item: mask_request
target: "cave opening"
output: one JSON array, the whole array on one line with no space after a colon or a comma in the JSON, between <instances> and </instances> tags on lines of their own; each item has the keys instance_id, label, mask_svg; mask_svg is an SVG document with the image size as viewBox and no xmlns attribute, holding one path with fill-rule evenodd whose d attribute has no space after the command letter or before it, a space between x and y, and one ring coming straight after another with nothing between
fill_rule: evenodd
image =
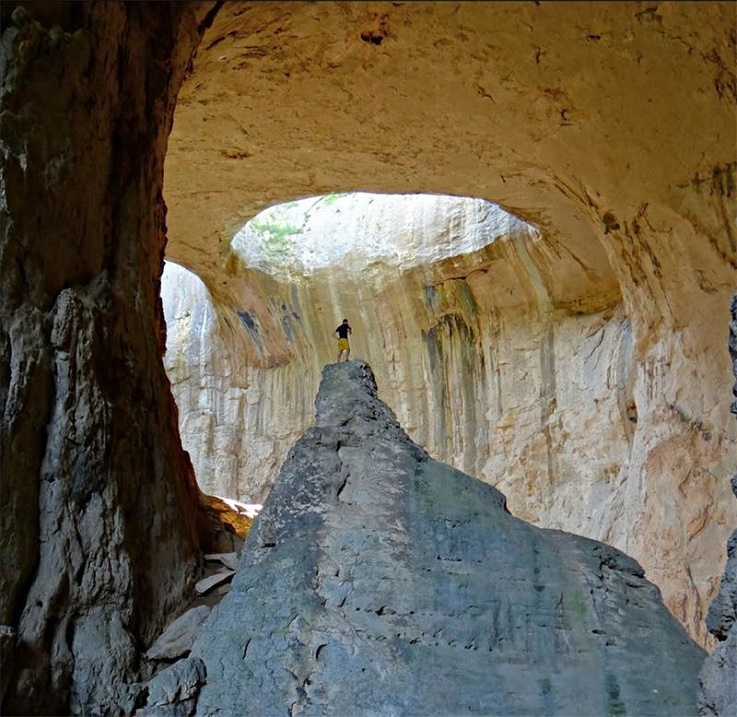
<instances>
[{"instance_id":1,"label":"cave opening","mask_svg":"<svg viewBox=\"0 0 737 717\"><path fill-rule=\"evenodd\" d=\"M179 410L181 436L203 490L255 515L261 507L292 444L312 422L321 368L336 358L332 331L345 315L358 330L352 338L352 358L366 359L374 370L380 390L410 436L436 458L497 487L506 495L511 513L542 527L558 529L624 546L629 539L620 525L642 448L652 427L638 427L644 365L637 360L631 310L601 241L580 242L553 227L534 227L486 199L436 194L388 194L346 191L295 199L267 207L235 233L222 257L222 273L201 278L169 260L161 283L168 328L166 364ZM707 599L701 588L670 587L661 581L670 610L698 637L709 644L692 603Z\"/></svg>"},{"instance_id":2,"label":"cave opening","mask_svg":"<svg viewBox=\"0 0 737 717\"><path fill-rule=\"evenodd\" d=\"M506 491L514 514L542 525L602 537L597 503L605 486L625 479L632 435L632 334L607 260L589 249L589 256L561 252L559 241L486 199L446 195L345 192L295 200L265 208L234 235L223 264L229 290L224 294L216 277L211 287L174 262L166 262L161 293L168 325L165 362L179 410L181 435L203 491L250 505L262 504L291 445L313 421L313 403L323 365L335 360L334 327L346 315L354 326L351 357L369 361L380 388L410 436L437 458ZM594 445L578 426L600 425L605 441Z\"/></svg>"},{"instance_id":3,"label":"cave opening","mask_svg":"<svg viewBox=\"0 0 737 717\"><path fill-rule=\"evenodd\" d=\"M446 258L428 282L419 270L407 272L408 292L392 284L372 306L380 324L366 347L354 336L354 350L383 368L377 377L384 394L401 399L398 418L419 444L438 447L435 456L483 479L493 476L516 515L548 527L570 530L606 541L636 557L662 589L669 608L702 644L709 643L702 620L719 572L726 526L734 521L728 482L735 452L735 431L720 397L729 392L729 367L715 315L725 315L733 287L729 237L720 218L723 192L704 179L726 151L703 154L692 140L704 126L722 126L716 136L727 137L732 117L706 103L714 81L700 67L690 67L704 89L697 107L672 75L649 67L612 53L618 45L598 43L599 30L579 38L570 23L560 66L549 64L540 50L563 26L531 23L540 48L528 55L524 43L511 42L491 65L483 53L469 56L465 43L446 43L447 23L439 23L432 62L425 67L406 54L412 43L427 44L409 4L391 10L406 36L402 43L389 36L380 46L323 30L332 21L361 24L364 11L358 4L337 21L328 5L297 5L277 23L260 22L275 9L250 10L250 19L225 5L210 29L179 96L166 162L170 259L195 270L214 299L220 335L248 383L254 425L289 446L293 416L311 415L319 367L335 353L329 332L343 315L360 316L368 296L334 279L325 298L244 263L230 244L246 220L268 205L337 191L423 192L491 199L540 229L539 241L497 242L475 269ZM517 19L512 11L487 7L461 33L479 42L486 31L517 37ZM692 109L687 121L661 136L660 129L671 125L675 98ZM254 502L269 490L261 465L250 471ZM623 12L603 20L624 37L631 30ZM259 407L275 402L280 422L268 426ZM600 99L618 94L628 86L627 101L602 109ZM324 43L319 59L304 38L307 28ZM282 230L267 239L277 255L290 235ZM673 56L691 66L696 58L676 46ZM603 71L584 79L579 69L592 63ZM257 445L264 455L274 454L271 437ZM565 90L561 78L576 78Z\"/></svg>"},{"instance_id":4,"label":"cave opening","mask_svg":"<svg viewBox=\"0 0 737 717\"><path fill-rule=\"evenodd\" d=\"M200 274L216 301L218 322L234 356L282 382L287 414L310 388L308 371L287 370L310 344L290 313L300 302L273 277L274 305L248 268L228 251L233 227L268 201L364 184L374 191L426 190L495 198L546 229L543 241L497 248L484 270L467 272L450 261L432 286L417 275L414 299L388 292L380 319L401 339L422 338L430 371L461 363L483 355L490 389L477 406L473 447L494 442L520 476L535 466L550 468L534 481L509 479L508 491L568 512L594 505L591 522L605 539L637 557L662 590L670 608L696 638L705 643L703 618L724 561L724 542L736 516L728 486L737 444L728 406L732 376L725 345L728 300L734 290L734 232L730 222L735 170L730 76L721 58L730 52L728 4L682 5L633 13L627 4L575 5L467 3L447 14L443 4L388 3L380 19L368 5L322 3L86 5L60 21L34 16L39 4L3 6L3 105L12 121L3 123L4 296L0 366L6 399L3 466L9 476L2 550L10 584L3 594L3 652L24 671L9 695L44 710L109 711L136 673L139 654L188 591L195 571L188 472L172 422L171 400L161 364L158 283L165 234L162 180L165 155L170 256ZM626 476L610 465L593 489L572 469L597 463L588 450L606 443L591 416L620 414L620 395L633 432ZM402 346L390 355L398 392L436 416L419 365L400 362ZM580 378L601 380L606 397L589 406ZM535 401L511 404L505 387L524 386ZM71 482L90 486L86 506L69 499ZM471 297L486 320L469 323ZM279 395L257 379L252 385L266 398ZM569 463L560 462L559 444L571 450ZM197 62L188 61L206 29ZM167 146L174 104L178 119ZM575 357L558 347L582 346ZM433 434L447 436L447 419Z\"/></svg>"},{"instance_id":5,"label":"cave opening","mask_svg":"<svg viewBox=\"0 0 737 717\"><path fill-rule=\"evenodd\" d=\"M367 281L375 275L380 283L393 274L401 275L417 266L433 264L478 250L498 239L512 239L523 234L535 234L535 228L493 203L482 199L430 194L407 194L393 195L364 192L345 192L305 198L268 207L245 224L232 240L231 248L247 267L261 270L281 280L301 280L337 266L341 274Z\"/></svg>"},{"instance_id":6,"label":"cave opening","mask_svg":"<svg viewBox=\"0 0 737 717\"><path fill-rule=\"evenodd\" d=\"M470 469L477 468L476 445L461 434L479 410L470 375L483 373L484 352L470 349L481 344L475 294L462 274L486 274L504 259L504 250L491 246L496 242L541 241L538 230L489 201L465 197L416 194L398 195L346 192L296 200L266 208L235 234L225 263L231 300L221 301L198 276L172 261L166 263L162 279L162 297L168 328L165 362L179 409L181 435L203 490L227 499L261 504L289 447L312 420L312 402L322 366L333 360L332 324L345 314L354 317L353 357L365 356L378 372L380 384L400 398L394 407L418 438L438 449L444 441L445 425L453 425L455 449L464 456L455 461ZM392 343L397 320L391 313L393 297L401 297L411 318L415 301L423 302L425 316L406 319L402 332L411 334L404 352ZM422 385L431 386L427 397L416 394L409 404L401 390L410 372L420 372ZM450 396L445 377L459 369L458 398ZM472 419L462 420L462 411L471 411ZM438 315L444 328L435 326ZM310 378L303 386L304 371Z\"/></svg>"}]
</instances>

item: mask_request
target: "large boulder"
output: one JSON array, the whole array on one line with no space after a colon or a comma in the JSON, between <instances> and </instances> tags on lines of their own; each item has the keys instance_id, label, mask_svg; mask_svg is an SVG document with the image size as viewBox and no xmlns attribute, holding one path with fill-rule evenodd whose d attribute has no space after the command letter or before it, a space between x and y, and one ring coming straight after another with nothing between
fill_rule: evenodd
<instances>
[{"instance_id":1,"label":"large boulder","mask_svg":"<svg viewBox=\"0 0 737 717\"><path fill-rule=\"evenodd\" d=\"M256 715L383 714L693 714L698 675L704 654L662 604L659 593L634 560L607 545L561 532L536 528L508 514L503 495L490 486L438 462L408 438L389 408L378 399L373 375L367 363L356 361L326 366L316 402L316 424L294 446L248 539L232 590L212 613L191 653L206 664L207 680L198 697L197 714L247 713Z\"/></svg>"}]
</instances>

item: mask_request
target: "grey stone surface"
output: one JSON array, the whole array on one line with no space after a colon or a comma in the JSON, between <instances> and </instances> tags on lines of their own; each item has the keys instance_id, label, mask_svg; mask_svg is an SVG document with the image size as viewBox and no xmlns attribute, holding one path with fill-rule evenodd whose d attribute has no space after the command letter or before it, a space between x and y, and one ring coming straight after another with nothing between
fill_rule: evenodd
<instances>
[{"instance_id":1,"label":"grey stone surface","mask_svg":"<svg viewBox=\"0 0 737 717\"><path fill-rule=\"evenodd\" d=\"M196 583L195 588L196 592L201 595L220 585L231 578L235 573L235 571L228 569L214 574L202 579Z\"/></svg>"},{"instance_id":2,"label":"grey stone surface","mask_svg":"<svg viewBox=\"0 0 737 717\"><path fill-rule=\"evenodd\" d=\"M732 364L733 373L735 377L736 381L733 387L733 395L737 398L737 294L731 298L730 307L729 342L728 346ZM737 401L734 401L731 405L730 409L732 413L737 414Z\"/></svg>"},{"instance_id":3,"label":"grey stone surface","mask_svg":"<svg viewBox=\"0 0 737 717\"><path fill-rule=\"evenodd\" d=\"M230 592L213 611L191 652L205 662L208 676L197 701L197 714L308 715L455 715L694 714L698 671L705 655L664 607L658 589L646 581L637 562L606 545L560 532L538 529L509 515L498 490L433 460L407 437L390 410L378 398L369 365L355 361L326 366L316 404L316 424L293 447L277 482L249 536Z\"/></svg>"},{"instance_id":4,"label":"grey stone surface","mask_svg":"<svg viewBox=\"0 0 737 717\"><path fill-rule=\"evenodd\" d=\"M698 699L698 711L699 715L711 717L732 717L737 714L737 630L732 629L713 653L706 658L700 674L700 681Z\"/></svg>"},{"instance_id":5,"label":"grey stone surface","mask_svg":"<svg viewBox=\"0 0 737 717\"><path fill-rule=\"evenodd\" d=\"M189 461L175 431L176 413L161 360L163 323L158 286L166 227L162 195L164 158L177 95L189 58L199 41L201 7L189 4L137 6L2 3L2 32L0 36L0 147L0 277L0 621L14 630L17 644L9 664L3 660L2 715L120 714L128 682L139 678L140 647L149 644L171 615L188 602L197 568L195 522L197 498Z\"/></svg>"},{"instance_id":6,"label":"grey stone surface","mask_svg":"<svg viewBox=\"0 0 737 717\"><path fill-rule=\"evenodd\" d=\"M210 613L210 607L206 605L201 605L188 610L172 622L156 640L146 653L146 657L150 659L173 659L181 657L186 653L190 651L201 626Z\"/></svg>"},{"instance_id":7,"label":"grey stone surface","mask_svg":"<svg viewBox=\"0 0 737 717\"><path fill-rule=\"evenodd\" d=\"M719 591L710 606L706 621L709 631L718 639L722 641L726 640L729 633L737 620L737 529L731 536L727 544L727 560Z\"/></svg>"},{"instance_id":8,"label":"grey stone surface","mask_svg":"<svg viewBox=\"0 0 737 717\"><path fill-rule=\"evenodd\" d=\"M227 553L217 553L207 554L204 556L205 560L213 562L219 562L227 568L234 571L238 570L239 558L237 552L231 552Z\"/></svg>"},{"instance_id":9,"label":"grey stone surface","mask_svg":"<svg viewBox=\"0 0 737 717\"><path fill-rule=\"evenodd\" d=\"M731 535L727 544L727 560L719 591L710 605L706 620L708 629L720 642L715 651L706 658L701 672L698 699L699 715L726 717L737 714L737 630L734 626L737 621L737 529ZM737 294L730 303L731 320L729 327L729 342L728 346L734 375L737 380ZM732 491L737 499L737 474L731 478ZM731 411L737 414L737 402L732 402ZM737 382L733 389L733 394L737 397Z\"/></svg>"},{"instance_id":10,"label":"grey stone surface","mask_svg":"<svg viewBox=\"0 0 737 717\"><path fill-rule=\"evenodd\" d=\"M707 618L707 626L711 633L721 641L716 650L706 658L700 676L700 686L698 698L699 714L712 716L727 717L737 714L737 629L733 628L737 620L737 530L735 530L727 543L727 562L718 593L710 606Z\"/></svg>"},{"instance_id":11,"label":"grey stone surface","mask_svg":"<svg viewBox=\"0 0 737 717\"><path fill-rule=\"evenodd\" d=\"M1 701L8 683L10 675L10 671L8 668L11 662L14 651L16 638L16 634L14 629L7 625L0 624L0 701Z\"/></svg>"},{"instance_id":12,"label":"grey stone surface","mask_svg":"<svg viewBox=\"0 0 737 717\"><path fill-rule=\"evenodd\" d=\"M146 704L135 712L136 717L189 717L194 714L195 704L198 692L205 678L205 667L201 660L193 658L186 658L177 662L159 673L144 686Z\"/></svg>"}]
</instances>

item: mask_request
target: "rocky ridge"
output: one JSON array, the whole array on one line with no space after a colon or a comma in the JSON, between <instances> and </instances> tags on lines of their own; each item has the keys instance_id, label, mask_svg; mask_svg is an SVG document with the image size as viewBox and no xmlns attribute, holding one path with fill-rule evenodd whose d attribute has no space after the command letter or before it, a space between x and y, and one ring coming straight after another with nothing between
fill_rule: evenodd
<instances>
[{"instance_id":1,"label":"rocky ridge","mask_svg":"<svg viewBox=\"0 0 737 717\"><path fill-rule=\"evenodd\" d=\"M184 688L187 714L212 715L238 711L256 715L406 714L686 714L694 711L696 678L704 654L663 606L657 589L646 580L638 563L609 546L561 532L537 529L508 514L503 496L493 488L436 461L409 439L388 407L377 398L374 376L366 362L326 365L316 403L316 424L295 444L247 540L230 593L213 610L187 659L174 664L164 679L183 674L182 685L202 684L198 695Z\"/></svg>"}]
</instances>

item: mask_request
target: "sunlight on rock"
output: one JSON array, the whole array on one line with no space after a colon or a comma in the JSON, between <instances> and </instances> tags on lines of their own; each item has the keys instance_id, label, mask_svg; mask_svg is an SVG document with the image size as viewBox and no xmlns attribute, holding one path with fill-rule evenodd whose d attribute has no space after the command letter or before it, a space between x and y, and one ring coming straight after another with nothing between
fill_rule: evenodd
<instances>
[{"instance_id":1,"label":"sunlight on rock","mask_svg":"<svg viewBox=\"0 0 737 717\"><path fill-rule=\"evenodd\" d=\"M322 269L338 266L345 275L361 275L369 266L407 269L475 251L503 237L511 238L532 232L532 227L489 201L462 197L418 194L396 195L361 193L339 193L293 201L268 208L249 221L233 239L232 247L247 265L284 279L309 276Z\"/></svg>"}]
</instances>

